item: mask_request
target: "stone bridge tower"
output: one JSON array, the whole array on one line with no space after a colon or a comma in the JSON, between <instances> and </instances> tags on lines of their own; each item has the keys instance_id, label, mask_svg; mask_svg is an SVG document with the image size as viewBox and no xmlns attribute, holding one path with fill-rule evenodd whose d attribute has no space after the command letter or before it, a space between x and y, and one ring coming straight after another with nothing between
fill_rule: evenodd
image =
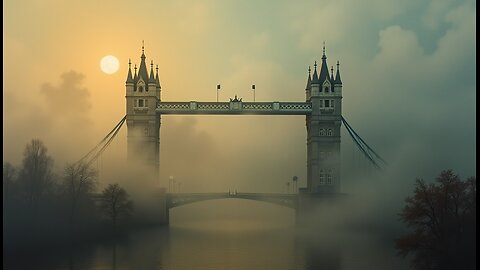
<instances>
[{"instance_id":1,"label":"stone bridge tower","mask_svg":"<svg viewBox=\"0 0 480 270\"><path fill-rule=\"evenodd\" d=\"M156 70L156 74L154 74L153 59L151 62L150 74L148 73L143 45L140 65L137 74L137 66L134 67L134 74L132 77L131 64L129 59L129 68L126 83L126 106L127 138L127 155L129 164L134 164L143 165L149 169L148 171L155 177L154 180L158 182L159 174L159 147L160 125L160 117L155 111L157 104L160 100L161 87L158 72L158 64Z\"/></svg>"},{"instance_id":2,"label":"stone bridge tower","mask_svg":"<svg viewBox=\"0 0 480 270\"><path fill-rule=\"evenodd\" d=\"M309 72L306 89L306 101L312 103L312 113L306 116L307 138L307 193L336 193L340 192L340 145L341 139L340 135L342 104L342 83L340 77L339 65L338 61L336 75L334 78L333 65L330 74L327 64L324 45L320 73L317 73L317 64L315 61L313 76Z\"/></svg>"}]
</instances>

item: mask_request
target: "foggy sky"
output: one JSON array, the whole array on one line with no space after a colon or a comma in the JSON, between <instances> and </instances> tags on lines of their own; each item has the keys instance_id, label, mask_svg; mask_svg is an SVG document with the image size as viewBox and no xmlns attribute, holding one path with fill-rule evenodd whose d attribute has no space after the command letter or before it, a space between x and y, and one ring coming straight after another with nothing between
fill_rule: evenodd
<instances>
[{"instance_id":1,"label":"foggy sky","mask_svg":"<svg viewBox=\"0 0 480 270\"><path fill-rule=\"evenodd\" d=\"M256 101L304 101L308 66L321 59L322 44L325 40L329 67L339 60L343 83L343 114L356 131L391 164L383 179L389 178L392 193L398 185L408 191L415 177L431 179L442 169L452 168L464 178L476 174L475 156L476 66L475 1L367 1L256 1L57 1L8 1L4 2L4 126L4 159L18 166L26 143L35 138L43 139L58 167L78 159L99 141L125 114L125 83L128 59L139 65L143 39L148 63L152 58L159 67L163 101L213 101L216 97L216 85L221 83L220 100L225 101L237 94L246 102L254 99L250 84L256 84ZM186 191L224 191L229 188L257 192L283 192L287 181L294 175L299 175L300 186L306 183L306 141L305 118L300 116L166 116L161 119L161 184L165 187L170 174L179 180ZM97 165L108 172L100 175L102 181L113 181L107 173L124 161L126 154L126 126L117 137ZM117 56L121 63L120 71L110 76L100 71L99 60L108 53ZM347 168L354 151L347 133L342 130L342 149ZM354 186L379 183L351 178L344 180L346 192Z\"/></svg>"}]
</instances>

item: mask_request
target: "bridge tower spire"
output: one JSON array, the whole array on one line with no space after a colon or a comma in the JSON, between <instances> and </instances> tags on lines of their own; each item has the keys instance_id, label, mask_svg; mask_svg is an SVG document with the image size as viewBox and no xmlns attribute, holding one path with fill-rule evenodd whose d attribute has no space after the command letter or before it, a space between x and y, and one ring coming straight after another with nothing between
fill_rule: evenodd
<instances>
[{"instance_id":1,"label":"bridge tower spire","mask_svg":"<svg viewBox=\"0 0 480 270\"><path fill-rule=\"evenodd\" d=\"M148 175L152 176L150 180L152 185L158 185L159 169L159 152L160 116L156 114L155 110L160 98L160 90L157 69L157 80L153 70L153 60L151 66L150 77L146 65L146 59L144 46L142 46L141 60L137 74L135 64L135 76L131 79L130 61L126 85L126 105L127 139L127 153L128 161L131 166L141 167L145 167L149 169Z\"/></svg>"},{"instance_id":2,"label":"bridge tower spire","mask_svg":"<svg viewBox=\"0 0 480 270\"><path fill-rule=\"evenodd\" d=\"M340 140L341 115L342 103L341 82L339 83L330 76L328 69L324 44L323 48L322 61L318 78L316 78L316 62L314 77L307 92L307 102L312 103L312 113L306 116L307 140L307 193L336 193L340 192ZM339 79L339 73L337 69L337 75Z\"/></svg>"}]
</instances>

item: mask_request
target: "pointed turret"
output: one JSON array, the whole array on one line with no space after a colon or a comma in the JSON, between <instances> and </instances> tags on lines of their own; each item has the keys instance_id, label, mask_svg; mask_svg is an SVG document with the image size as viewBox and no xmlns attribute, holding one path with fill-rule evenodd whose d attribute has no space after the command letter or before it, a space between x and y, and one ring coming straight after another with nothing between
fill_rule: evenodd
<instances>
[{"instance_id":1,"label":"pointed turret","mask_svg":"<svg viewBox=\"0 0 480 270\"><path fill-rule=\"evenodd\" d=\"M156 65L156 79L155 77L156 82L156 86L157 88L161 88L159 77L158 72L158 65Z\"/></svg>"},{"instance_id":2,"label":"pointed turret","mask_svg":"<svg viewBox=\"0 0 480 270\"><path fill-rule=\"evenodd\" d=\"M147 82L149 77L148 74L145 61L146 57L144 53L144 46L142 46L142 50L141 61L140 66L138 72L138 80L142 79L145 82Z\"/></svg>"},{"instance_id":3,"label":"pointed turret","mask_svg":"<svg viewBox=\"0 0 480 270\"><path fill-rule=\"evenodd\" d=\"M333 66L331 66L331 70L329 71L331 71L330 75L330 79L333 83L334 79L334 71Z\"/></svg>"},{"instance_id":4,"label":"pointed turret","mask_svg":"<svg viewBox=\"0 0 480 270\"><path fill-rule=\"evenodd\" d=\"M153 59L151 62L151 68L149 82L148 82L149 84L153 83L154 84L156 83L154 74L153 65L154 67L153 63Z\"/></svg>"},{"instance_id":5,"label":"pointed turret","mask_svg":"<svg viewBox=\"0 0 480 270\"><path fill-rule=\"evenodd\" d=\"M319 77L319 81L322 85L326 80L330 81L330 77L329 75L328 68L326 60L327 58L325 54L325 44L323 47L322 64Z\"/></svg>"},{"instance_id":6,"label":"pointed turret","mask_svg":"<svg viewBox=\"0 0 480 270\"><path fill-rule=\"evenodd\" d=\"M339 61L337 61L337 68L336 75L334 83L337 84L343 85L342 84L342 83L340 75L339 66Z\"/></svg>"},{"instance_id":7,"label":"pointed turret","mask_svg":"<svg viewBox=\"0 0 480 270\"><path fill-rule=\"evenodd\" d=\"M137 67L135 63L134 68L134 78L133 78L135 83L136 83L138 79L137 74Z\"/></svg>"},{"instance_id":8,"label":"pointed turret","mask_svg":"<svg viewBox=\"0 0 480 270\"><path fill-rule=\"evenodd\" d=\"M133 84L134 82L132 75L131 68L131 61L129 58L129 67L126 83L129 84Z\"/></svg>"},{"instance_id":9,"label":"pointed turret","mask_svg":"<svg viewBox=\"0 0 480 270\"><path fill-rule=\"evenodd\" d=\"M158 71L158 65L156 65L156 76L155 80L156 90L156 96L159 101L161 100L161 94L160 96L161 88L160 81Z\"/></svg>"},{"instance_id":10,"label":"pointed turret","mask_svg":"<svg viewBox=\"0 0 480 270\"><path fill-rule=\"evenodd\" d=\"M318 83L318 79L317 68L317 63L315 60L314 67L314 72L312 80L312 83Z\"/></svg>"},{"instance_id":11,"label":"pointed turret","mask_svg":"<svg viewBox=\"0 0 480 270\"><path fill-rule=\"evenodd\" d=\"M311 88L311 69L309 65L308 71L308 75L306 89L304 90L310 90Z\"/></svg>"}]
</instances>

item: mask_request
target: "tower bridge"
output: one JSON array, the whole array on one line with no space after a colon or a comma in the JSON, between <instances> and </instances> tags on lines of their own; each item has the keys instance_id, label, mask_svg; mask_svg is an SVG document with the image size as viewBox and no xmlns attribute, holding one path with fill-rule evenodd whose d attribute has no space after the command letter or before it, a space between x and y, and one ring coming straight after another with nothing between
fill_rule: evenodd
<instances>
[{"instance_id":1,"label":"tower bridge","mask_svg":"<svg viewBox=\"0 0 480 270\"><path fill-rule=\"evenodd\" d=\"M152 60L148 73L145 53L142 45L141 61L138 70L135 64L133 74L130 60L126 83L126 115L109 134L114 134L101 149L102 152L117 133L124 121L127 123L127 155L129 160L139 160L150 168L152 174L158 179L160 166L159 153L161 119L162 115L305 115L307 134L306 138L307 150L307 186L299 189L299 194L245 193L162 193L157 195L164 223L168 223L169 209L195 202L218 199L244 199L268 202L295 209L297 213L308 211L316 202L341 195L341 168L340 149L341 137L340 128L344 122L348 132L356 144L368 160L379 169L378 159L386 164L384 160L366 144L346 121L342 115L342 84L338 60L336 71L328 69L324 45L320 70L315 61L313 73L309 66L305 90L305 101L244 102L236 96L228 102L161 101L161 87L157 65L155 73Z\"/></svg>"},{"instance_id":2,"label":"tower bridge","mask_svg":"<svg viewBox=\"0 0 480 270\"><path fill-rule=\"evenodd\" d=\"M151 167L152 171L158 178L160 165L159 152L161 119L162 115L298 115L306 115L307 143L307 193L336 193L340 192L341 177L340 148L341 137L340 132L342 121L342 83L338 61L336 72L328 70L324 46L321 66L318 71L316 61L313 72L309 69L305 90L305 101L244 102L236 97L228 102L162 101L161 96L161 86L158 73L158 65L155 74L152 60L150 67L150 73L148 73L144 48L142 48L141 60L138 71L135 65L133 74L130 61L126 82L126 117L128 140L128 158L144 160Z\"/></svg>"}]
</instances>

